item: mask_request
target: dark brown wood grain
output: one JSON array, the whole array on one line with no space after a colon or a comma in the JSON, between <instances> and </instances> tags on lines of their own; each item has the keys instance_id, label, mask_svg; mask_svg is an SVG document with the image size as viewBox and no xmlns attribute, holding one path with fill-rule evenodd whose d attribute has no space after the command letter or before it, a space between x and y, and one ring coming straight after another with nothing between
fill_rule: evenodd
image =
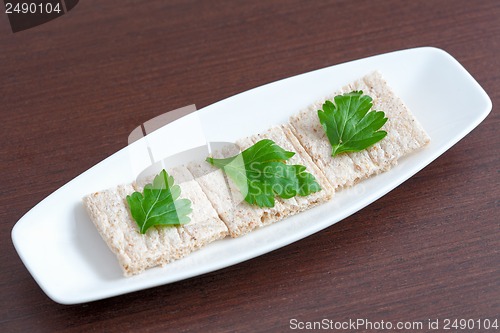
<instances>
[{"instance_id":1,"label":"dark brown wood grain","mask_svg":"<svg viewBox=\"0 0 500 333\"><path fill-rule=\"evenodd\" d=\"M186 0L162 1L82 0L70 13L43 25L15 34L11 32L6 14L0 13L0 114L1 118L0 233L0 332L108 331L164 331L181 332L288 331L290 318L306 321L329 319L337 321L364 318L374 321L423 321L448 318L500 318L500 149L498 105L500 101L500 1L197 1ZM266 83L319 68L390 51L427 45L442 48L454 56L486 90L493 102L493 111L480 126L421 172L379 200L345 220L303 240L244 263L185 281L86 304L67 306L54 303L39 288L15 252L9 232L21 216L57 188L126 145L128 133L140 123L169 110L195 103L199 108L235 94Z\"/></svg>"}]
</instances>

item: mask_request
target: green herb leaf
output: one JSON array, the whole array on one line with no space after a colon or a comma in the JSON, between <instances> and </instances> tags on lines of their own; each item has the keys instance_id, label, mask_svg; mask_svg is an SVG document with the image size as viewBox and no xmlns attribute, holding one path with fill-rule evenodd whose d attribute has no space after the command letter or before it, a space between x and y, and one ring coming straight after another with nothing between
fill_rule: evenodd
<instances>
[{"instance_id":1,"label":"green herb leaf","mask_svg":"<svg viewBox=\"0 0 500 333\"><path fill-rule=\"evenodd\" d=\"M363 95L363 91L352 91L354 92L339 95L334 98L334 103L327 101L323 104L323 109L318 111L319 120L332 146L332 156L346 152L355 152L360 151L370 146L383 139L388 133L380 129L386 122L385 113L381 111L369 111L373 106L371 96Z\"/></svg>"},{"instance_id":2,"label":"green herb leaf","mask_svg":"<svg viewBox=\"0 0 500 333\"><path fill-rule=\"evenodd\" d=\"M288 199L297 195L301 196L305 196L321 190L320 185L316 181L313 175L307 172L305 167L301 165L288 165L284 163L296 153L284 150L273 141L268 139L263 139L239 154L229 158L219 159L208 157L207 162L223 170L236 185L248 203L257 205L260 207L274 207L275 203L275 196Z\"/></svg>"},{"instance_id":3,"label":"green herb leaf","mask_svg":"<svg viewBox=\"0 0 500 333\"><path fill-rule=\"evenodd\" d=\"M152 184L148 184L144 187L143 194L136 192L126 197L126 199L129 205L133 219L137 222L141 234L143 234L151 227L157 225L178 225L188 223L191 219L187 216L192 212L191 205L191 201L187 199L179 199L181 189L178 185L174 185L174 178L168 174L165 170L162 170L154 179Z\"/></svg>"}]
</instances>

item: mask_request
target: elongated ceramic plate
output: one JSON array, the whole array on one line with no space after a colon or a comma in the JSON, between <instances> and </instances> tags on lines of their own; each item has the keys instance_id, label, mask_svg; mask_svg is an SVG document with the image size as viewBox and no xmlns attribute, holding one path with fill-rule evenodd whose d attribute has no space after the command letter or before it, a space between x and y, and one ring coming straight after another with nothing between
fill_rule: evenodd
<instances>
[{"instance_id":1,"label":"elongated ceramic plate","mask_svg":"<svg viewBox=\"0 0 500 333\"><path fill-rule=\"evenodd\" d=\"M451 56L442 50L428 47L393 52L329 67L289 78L259 87L218 102L166 126L124 148L74 179L50 195L21 218L12 230L13 243L24 264L45 293L56 302L67 304L87 302L174 282L236 264L294 242L336 223L386 194L434 160L471 131L487 116L492 107L491 100L469 73ZM263 131L273 125L283 123L293 114L346 84L375 70L379 70L393 89L406 103L432 139L429 146L401 160L395 168L341 192L330 202L280 222L252 232L244 237L217 241L183 259L161 268L150 269L139 276L124 278L116 259L100 237L83 208L81 200L86 194L133 181L138 174L150 161L145 148L148 144L152 149L153 155L168 155L198 146L206 141L230 142L247 135Z\"/></svg>"}]
</instances>

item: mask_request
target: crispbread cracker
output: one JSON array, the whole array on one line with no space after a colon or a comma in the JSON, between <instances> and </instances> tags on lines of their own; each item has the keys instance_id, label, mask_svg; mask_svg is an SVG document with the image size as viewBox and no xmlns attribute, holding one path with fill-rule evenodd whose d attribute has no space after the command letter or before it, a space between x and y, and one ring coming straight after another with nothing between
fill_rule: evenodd
<instances>
[{"instance_id":1,"label":"crispbread cracker","mask_svg":"<svg viewBox=\"0 0 500 333\"><path fill-rule=\"evenodd\" d=\"M283 203L279 198L275 198L275 203L274 207L269 208L265 207L260 208L260 220L261 222L259 226L260 227L271 224L280 220L284 218L288 214L285 207ZM237 145L241 148L242 151L252 146L256 142L253 137L246 137L236 141ZM254 209L259 206L254 205L250 205L245 202L245 209ZM229 184L234 187L234 191L240 193L229 178Z\"/></svg>"},{"instance_id":2,"label":"crispbread cracker","mask_svg":"<svg viewBox=\"0 0 500 333\"><path fill-rule=\"evenodd\" d=\"M356 90L363 90L364 93L370 95L373 99L374 108L378 110L383 110L388 118L388 120L384 127L388 134L386 138L380 142L380 148L389 156L397 156L396 159L424 146L430 142L430 138L421 125L403 102L392 90L388 85L379 72L374 73L366 76L348 86ZM378 163L384 163L384 160L380 161L375 158L372 158ZM372 150L367 150L371 154Z\"/></svg>"},{"instance_id":3,"label":"crispbread cracker","mask_svg":"<svg viewBox=\"0 0 500 333\"><path fill-rule=\"evenodd\" d=\"M281 214L284 206L277 200L274 208L262 208L248 204L243 197L236 185L219 169L211 165L205 161L191 163L187 166L194 176L209 199L219 216L226 225L229 231L230 236L234 238L244 235L257 228L274 222L281 219ZM213 153L213 158L225 158L236 155L253 144L249 138L238 140L234 146L229 145L226 147Z\"/></svg>"},{"instance_id":4,"label":"crispbread cracker","mask_svg":"<svg viewBox=\"0 0 500 333\"><path fill-rule=\"evenodd\" d=\"M149 228L145 234L140 234L137 224L132 218L126 200L126 196L132 194L135 190L142 191L142 186L137 184L131 185L121 185L116 188L90 194L82 200L93 222L107 245L116 256L126 276L137 274L148 268L160 265L164 265L174 260L182 258L191 252L215 240L223 238L227 235L227 229L225 225L218 217L215 211L201 189L187 169L182 167L171 170L176 183L181 187L181 197L191 200L193 211L190 215L191 222L183 226L162 226Z\"/></svg>"},{"instance_id":5,"label":"crispbread cracker","mask_svg":"<svg viewBox=\"0 0 500 333\"><path fill-rule=\"evenodd\" d=\"M423 146L429 142L428 136L405 105L391 90L378 72L374 72L348 85L333 94L328 99L332 101L334 96L355 90L361 90L373 98L373 109L385 111L388 120L382 129L386 130L388 134L383 140L363 151L352 153L340 154L334 157L331 156L331 146L318 119L317 110L322 109L323 100L314 104L290 118L290 123L293 133L312 159L325 174L334 188L339 188L351 186L361 180L373 175L387 170L397 163L398 158L410 152Z\"/></svg>"},{"instance_id":6,"label":"crispbread cracker","mask_svg":"<svg viewBox=\"0 0 500 333\"><path fill-rule=\"evenodd\" d=\"M264 133L241 139L236 142L237 151L228 146L228 148L217 151L213 154L215 158L224 158L235 155L251 146L262 139L269 138L286 150L297 152L287 163L292 164L300 164L306 166L308 172L313 173L323 190L305 197L297 196L289 199L275 198L275 206L271 208L261 207L245 203L239 190L231 180L220 170L210 165L206 162L192 163L187 166L198 181L222 219L226 224L232 237L239 237L257 228L273 223L324 202L330 199L333 193L333 189L323 174L310 159L298 142L291 141L285 132L294 140L293 135L288 127L276 126Z\"/></svg>"},{"instance_id":7,"label":"crispbread cracker","mask_svg":"<svg viewBox=\"0 0 500 333\"><path fill-rule=\"evenodd\" d=\"M295 152L295 155L290 158L286 163L292 165L302 165L306 167L306 171L312 174L316 179L322 190L304 197L298 196L288 199L284 199L277 197L276 200L283 206L281 213L282 219L330 200L333 194L333 189L324 174L316 166L292 133L288 125L273 127L264 133L255 135L251 137L253 144L263 139L268 139L272 140L279 146L285 150Z\"/></svg>"}]
</instances>

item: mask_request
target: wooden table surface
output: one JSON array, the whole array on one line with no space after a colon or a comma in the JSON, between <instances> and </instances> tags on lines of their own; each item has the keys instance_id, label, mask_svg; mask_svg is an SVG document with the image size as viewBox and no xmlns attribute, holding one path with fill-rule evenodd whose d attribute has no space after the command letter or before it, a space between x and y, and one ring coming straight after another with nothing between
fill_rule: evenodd
<instances>
[{"instance_id":1,"label":"wooden table surface","mask_svg":"<svg viewBox=\"0 0 500 333\"><path fill-rule=\"evenodd\" d=\"M0 14L0 82L1 138L0 320L0 332L69 331L220 331L288 331L292 318L302 321L365 319L372 321L413 321L500 318L500 185L499 181L500 25L500 1L193 1L189 0L159 1L89 0L80 2L71 12L46 24L13 34L5 14ZM66 306L51 301L40 289L18 257L11 240L12 226L31 208L62 185L127 144L127 135L139 124L166 111L190 104L202 107L251 88L294 75L364 57L419 46L436 46L452 54L486 90L493 102L493 111L480 126L422 171L379 200L341 222L293 244L241 264L184 281L86 304Z\"/></svg>"}]
</instances>

